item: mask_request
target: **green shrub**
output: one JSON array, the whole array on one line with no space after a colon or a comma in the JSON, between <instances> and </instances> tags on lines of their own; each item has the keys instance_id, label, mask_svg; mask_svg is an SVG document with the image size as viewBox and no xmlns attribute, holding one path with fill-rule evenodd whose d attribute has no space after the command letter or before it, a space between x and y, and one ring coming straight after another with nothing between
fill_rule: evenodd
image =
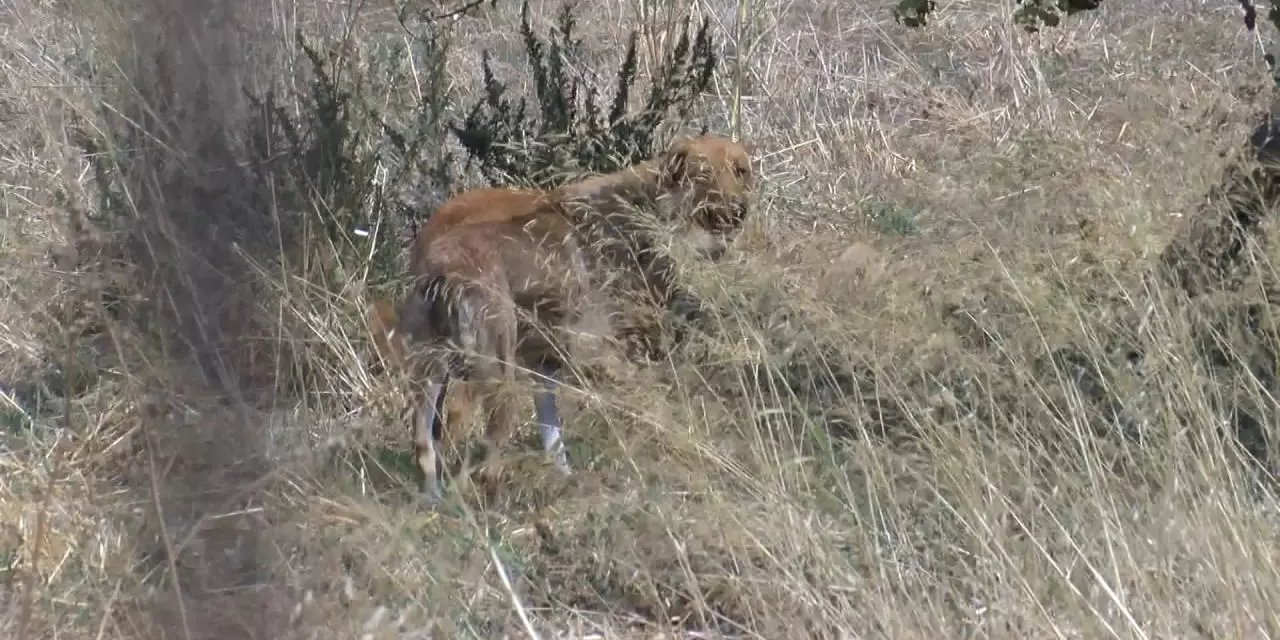
<instances>
[{"instance_id":1,"label":"green shrub","mask_svg":"<svg viewBox=\"0 0 1280 640\"><path fill-rule=\"evenodd\" d=\"M521 31L537 104L530 105L525 98L513 100L490 66L488 51L483 52L483 96L472 105L455 132L471 160L491 184L519 182L545 187L561 183L569 171L609 172L653 155L659 127L672 120L684 120L712 78L717 63L706 19L691 38L686 17L682 33L657 68L640 109L629 111L635 86L637 67L637 32L631 32L611 98L603 99L581 61L582 41L576 38L572 6L563 5L553 32L545 42L530 27L528 0L523 1Z\"/></svg>"}]
</instances>

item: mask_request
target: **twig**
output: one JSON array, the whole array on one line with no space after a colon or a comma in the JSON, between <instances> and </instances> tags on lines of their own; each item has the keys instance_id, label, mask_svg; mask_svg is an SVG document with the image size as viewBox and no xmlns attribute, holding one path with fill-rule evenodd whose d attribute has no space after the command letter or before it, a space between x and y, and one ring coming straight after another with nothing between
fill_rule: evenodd
<instances>
[{"instance_id":1,"label":"twig","mask_svg":"<svg viewBox=\"0 0 1280 640\"><path fill-rule=\"evenodd\" d=\"M500 578L520 619L522 624L526 631L533 640L540 640L540 636L536 631L533 626L524 607L518 597L501 561L498 556L494 545L491 542L488 546L490 555Z\"/></svg>"},{"instance_id":2,"label":"twig","mask_svg":"<svg viewBox=\"0 0 1280 640\"><path fill-rule=\"evenodd\" d=\"M44 489L36 516L35 541L32 547L32 555L30 568L26 582L26 591L21 607L17 637L22 640L27 640L34 599L42 546L46 533L46 514L53 489L53 469L46 466L46 480ZM76 343L67 336L67 359L64 366L70 376L76 369ZM71 403L69 396L64 403L62 419L62 426L65 433L72 433ZM50 455L51 460L56 460L59 454L56 448Z\"/></svg>"},{"instance_id":3,"label":"twig","mask_svg":"<svg viewBox=\"0 0 1280 640\"><path fill-rule=\"evenodd\" d=\"M165 521L164 511L160 499L160 490L157 478L154 450L155 444L151 436L150 424L151 420L148 416L143 423L142 429L146 443L148 466L148 471L152 500L152 505L157 518L162 542L165 546L166 558L179 616L182 626L184 639L191 640L191 631L185 604L185 600L177 568L176 549Z\"/></svg>"},{"instance_id":4,"label":"twig","mask_svg":"<svg viewBox=\"0 0 1280 640\"><path fill-rule=\"evenodd\" d=\"M32 548L32 555L30 567L26 582L26 590L21 607L18 630L18 639L27 640L35 593L42 543L45 537L46 521L46 513L52 491L53 475L51 471L46 469L47 476L44 490L36 517L35 538ZM69 406L66 411L70 411Z\"/></svg>"}]
</instances>

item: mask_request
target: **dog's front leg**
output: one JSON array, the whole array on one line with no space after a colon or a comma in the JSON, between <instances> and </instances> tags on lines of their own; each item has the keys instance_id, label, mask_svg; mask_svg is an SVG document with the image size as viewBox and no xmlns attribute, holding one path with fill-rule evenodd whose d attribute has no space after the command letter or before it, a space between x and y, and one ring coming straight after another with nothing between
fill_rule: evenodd
<instances>
[{"instance_id":1,"label":"dog's front leg","mask_svg":"<svg viewBox=\"0 0 1280 640\"><path fill-rule=\"evenodd\" d=\"M552 455L556 468L568 476L571 472L562 438L562 423L557 407L555 392L559 384L559 371L553 368L543 368L535 395L535 407L537 420L544 452Z\"/></svg>"}]
</instances>

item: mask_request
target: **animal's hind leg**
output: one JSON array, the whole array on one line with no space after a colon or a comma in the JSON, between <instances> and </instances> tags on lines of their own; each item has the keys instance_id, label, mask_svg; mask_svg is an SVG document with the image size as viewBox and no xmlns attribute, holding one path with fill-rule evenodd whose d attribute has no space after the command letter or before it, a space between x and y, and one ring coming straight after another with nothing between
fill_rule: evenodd
<instances>
[{"instance_id":1,"label":"animal's hind leg","mask_svg":"<svg viewBox=\"0 0 1280 640\"><path fill-rule=\"evenodd\" d=\"M433 508L442 501L441 487L443 476L443 468L439 456L442 426L441 421L441 411L447 386L447 376L438 383L428 383L424 393L419 397L420 401L415 408L414 444L416 461L424 475L422 485L422 498L427 508Z\"/></svg>"},{"instance_id":2,"label":"animal's hind leg","mask_svg":"<svg viewBox=\"0 0 1280 640\"><path fill-rule=\"evenodd\" d=\"M559 371L557 367L545 365L540 368L541 377L534 395L536 415L543 451L551 455L557 469L567 475L571 473L562 439L562 423L557 406L555 393L559 385Z\"/></svg>"}]
</instances>

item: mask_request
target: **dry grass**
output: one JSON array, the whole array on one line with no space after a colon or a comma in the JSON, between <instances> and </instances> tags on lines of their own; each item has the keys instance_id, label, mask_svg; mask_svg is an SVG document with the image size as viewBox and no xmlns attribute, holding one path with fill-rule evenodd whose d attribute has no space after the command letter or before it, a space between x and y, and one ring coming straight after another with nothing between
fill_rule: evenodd
<instances>
[{"instance_id":1,"label":"dry grass","mask_svg":"<svg viewBox=\"0 0 1280 640\"><path fill-rule=\"evenodd\" d=\"M212 398L193 374L120 326L87 339L64 324L84 282L52 266L47 254L66 250L66 203L93 209L94 179L66 132L72 114L93 123L92 106L121 93L77 79L77 65L109 65L119 51L118 22L42 0L20 0L0 9L0 380L15 396L0 434L0 632L36 638L265 637L332 638L547 637L1247 638L1280 636L1280 537L1274 498L1220 428L1246 413L1274 436L1274 383L1267 378L1270 270L1265 246L1245 287L1192 302L1143 278L1186 217L1194 214L1267 103L1260 55L1231 4L1162 0L1139 10L1117 3L1034 37L1015 29L1004 1L951 2L919 33L893 24L888 3L820 3L797 0L704 0L689 6L711 16L726 62L701 115L713 130L739 129L759 153L763 191L736 258L686 274L720 310L716 330L656 366L612 364L613 382L565 392L574 478L561 481L531 457L505 493L485 507L459 492L444 515L424 516L408 502L407 433L382 407L394 405L393 381L369 369L362 274L345 274L328 297L264 269L277 333L300 346L312 394L245 415ZM356 74L379 38L399 38L389 5L275 1L265 28L338 38L350 27ZM476 91L480 48L521 88L517 4L457 20L449 76L463 95ZM642 49L652 52L670 31L672 10L645 2L584 8L580 25L607 72L627 31L642 24ZM268 466L218 465L244 421ZM1226 327L1217 358L1205 355L1206 326ZM387 86L382 100L392 114L411 87ZM1261 307L1250 334L1233 319Z\"/></svg>"}]
</instances>

